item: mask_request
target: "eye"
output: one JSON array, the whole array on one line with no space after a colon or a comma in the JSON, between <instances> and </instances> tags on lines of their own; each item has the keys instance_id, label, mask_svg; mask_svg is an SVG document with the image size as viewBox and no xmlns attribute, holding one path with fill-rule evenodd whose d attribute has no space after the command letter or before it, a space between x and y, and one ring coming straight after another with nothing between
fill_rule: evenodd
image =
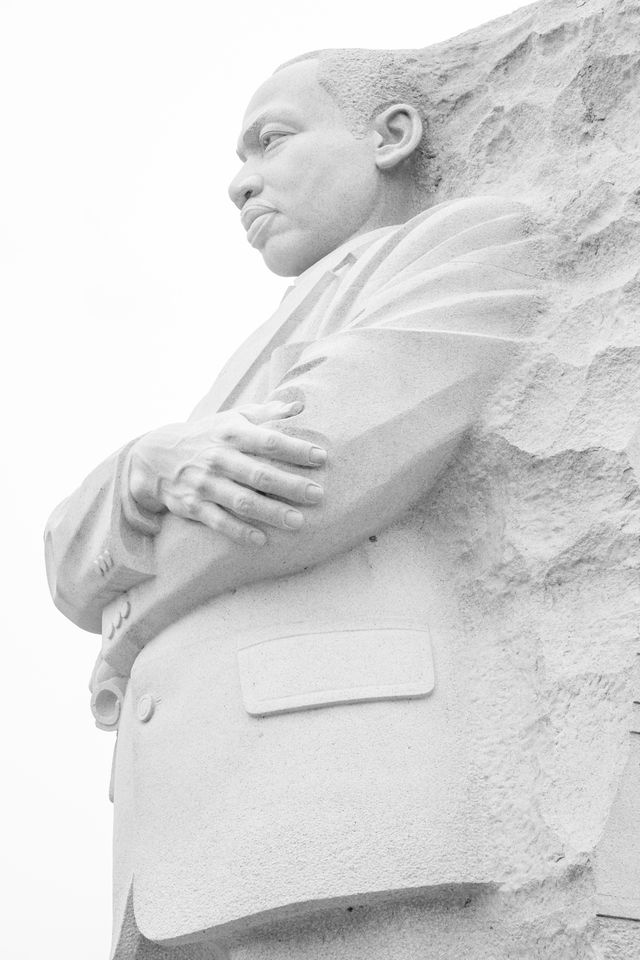
<instances>
[{"instance_id":1,"label":"eye","mask_svg":"<svg viewBox=\"0 0 640 960\"><path fill-rule=\"evenodd\" d=\"M263 150L267 150L279 142L285 139L287 133L283 131L266 131L260 134L260 144Z\"/></svg>"}]
</instances>

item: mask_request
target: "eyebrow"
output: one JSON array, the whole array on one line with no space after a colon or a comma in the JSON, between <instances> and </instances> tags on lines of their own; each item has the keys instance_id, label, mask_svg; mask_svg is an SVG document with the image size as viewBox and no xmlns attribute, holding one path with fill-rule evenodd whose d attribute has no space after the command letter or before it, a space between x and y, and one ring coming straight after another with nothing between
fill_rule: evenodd
<instances>
[{"instance_id":1,"label":"eyebrow","mask_svg":"<svg viewBox=\"0 0 640 960\"><path fill-rule=\"evenodd\" d=\"M272 111L266 111L259 115L241 135L238 142L236 153L240 160L244 162L245 158L243 151L243 146L245 150L258 140L259 134L261 129L266 123L271 122L279 121L290 123L291 121L286 119L287 111L283 110L278 112Z\"/></svg>"}]
</instances>

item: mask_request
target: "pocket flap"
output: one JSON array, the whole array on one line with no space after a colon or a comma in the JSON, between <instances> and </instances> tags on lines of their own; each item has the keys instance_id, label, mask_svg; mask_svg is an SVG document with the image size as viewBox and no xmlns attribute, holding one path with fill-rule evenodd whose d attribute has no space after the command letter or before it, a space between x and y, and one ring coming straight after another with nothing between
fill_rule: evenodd
<instances>
[{"instance_id":1,"label":"pocket flap","mask_svg":"<svg viewBox=\"0 0 640 960\"><path fill-rule=\"evenodd\" d=\"M250 715L264 715L350 702L422 697L428 695L434 688L434 668L429 633L423 625L416 629L396 626L359 627L301 632L241 642L238 654L240 679L244 705Z\"/></svg>"}]
</instances>

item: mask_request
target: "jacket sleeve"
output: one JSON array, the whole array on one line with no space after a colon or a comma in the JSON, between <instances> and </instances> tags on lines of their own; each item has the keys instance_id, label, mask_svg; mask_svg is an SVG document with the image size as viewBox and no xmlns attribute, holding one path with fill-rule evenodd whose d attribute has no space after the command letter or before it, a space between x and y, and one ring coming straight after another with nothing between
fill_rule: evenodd
<instances>
[{"instance_id":1,"label":"jacket sleeve","mask_svg":"<svg viewBox=\"0 0 640 960\"><path fill-rule=\"evenodd\" d=\"M118 595L152 577L155 571L153 539L159 528L156 518L138 508L128 493L126 479L128 451L135 441L131 442L99 465L85 480L82 485L52 512L45 530L45 554L48 583L55 604L67 617L83 629L96 633L101 633L102 609Z\"/></svg>"},{"instance_id":2,"label":"jacket sleeve","mask_svg":"<svg viewBox=\"0 0 640 960\"><path fill-rule=\"evenodd\" d=\"M494 206L469 225L469 216L461 217L462 229L449 227L443 240L426 218L406 231L403 241L385 255L351 302L338 330L302 348L295 363L279 375L269 398L302 399L303 413L278 428L326 446L330 455L321 477L326 492L323 504L308 510L306 526L294 534L268 528L268 545L258 549L234 544L201 525L167 515L156 543L157 578L129 593L136 613L127 632L132 649L138 649L160 630L200 603L246 583L290 575L337 555L400 518L427 492L478 415L495 381L533 336L543 304L541 279L546 243L519 205Z\"/></svg>"}]
</instances>

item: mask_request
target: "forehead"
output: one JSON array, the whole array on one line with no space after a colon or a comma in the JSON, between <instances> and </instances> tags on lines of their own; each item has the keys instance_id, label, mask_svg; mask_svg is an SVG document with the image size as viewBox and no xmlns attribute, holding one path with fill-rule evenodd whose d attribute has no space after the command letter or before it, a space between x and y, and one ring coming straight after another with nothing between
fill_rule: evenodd
<instances>
[{"instance_id":1,"label":"forehead","mask_svg":"<svg viewBox=\"0 0 640 960\"><path fill-rule=\"evenodd\" d=\"M283 68L269 78L254 93L246 109L242 125L244 133L256 120L264 115L274 115L274 119L279 116L287 114L285 118L305 124L337 120L342 120L342 115L336 102L317 81L318 65L317 60L309 59Z\"/></svg>"}]
</instances>

